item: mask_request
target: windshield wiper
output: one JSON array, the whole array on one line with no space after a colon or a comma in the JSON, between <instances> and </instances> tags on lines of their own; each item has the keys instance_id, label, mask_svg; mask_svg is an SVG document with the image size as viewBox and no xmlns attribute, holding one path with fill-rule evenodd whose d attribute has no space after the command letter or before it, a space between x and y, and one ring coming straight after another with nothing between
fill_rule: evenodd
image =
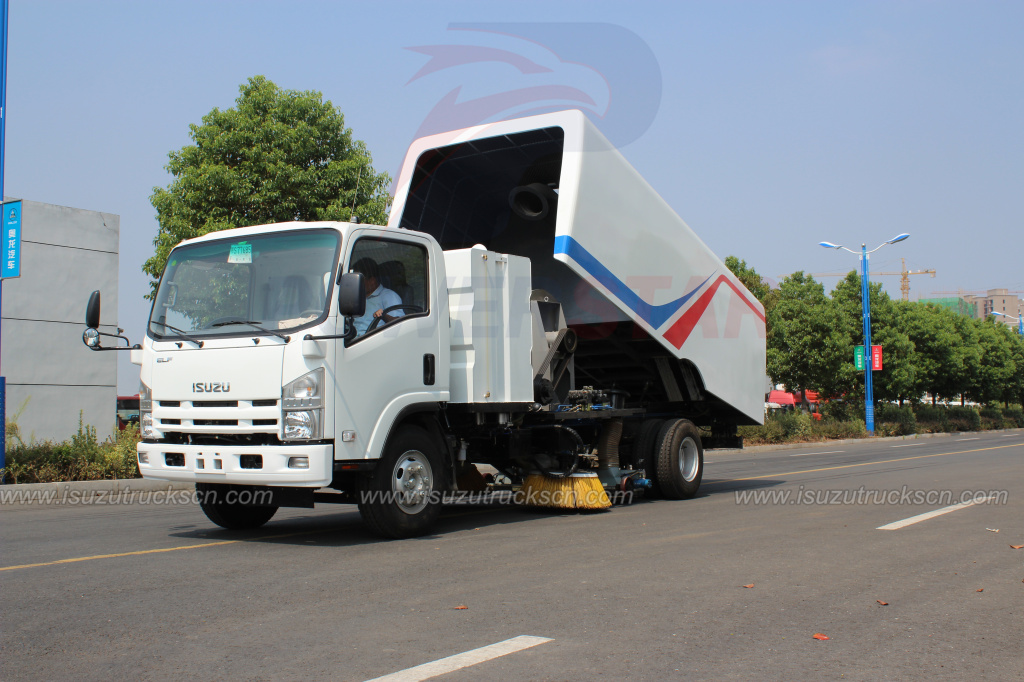
<instances>
[{"instance_id":1,"label":"windshield wiper","mask_svg":"<svg viewBox=\"0 0 1024 682\"><path fill-rule=\"evenodd\" d=\"M290 341L290 336L283 335L278 332L265 328L259 325L259 321L237 320L228 320L210 325L210 328L214 328L237 324L242 324L247 325L267 334L276 336L282 339L286 343Z\"/></svg>"},{"instance_id":2,"label":"windshield wiper","mask_svg":"<svg viewBox=\"0 0 1024 682\"><path fill-rule=\"evenodd\" d=\"M189 333L165 322L162 322L158 320L154 320L153 322L162 326L166 329L170 329L172 331L177 332L180 336L175 338L196 344L198 348L202 348L204 346L204 342L196 340L190 337Z\"/></svg>"}]
</instances>

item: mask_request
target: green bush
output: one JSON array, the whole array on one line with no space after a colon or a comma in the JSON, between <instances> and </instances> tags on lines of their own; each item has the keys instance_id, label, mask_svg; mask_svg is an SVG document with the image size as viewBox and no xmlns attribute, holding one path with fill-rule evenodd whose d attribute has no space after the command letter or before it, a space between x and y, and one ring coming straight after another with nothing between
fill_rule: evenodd
<instances>
[{"instance_id":1,"label":"green bush","mask_svg":"<svg viewBox=\"0 0 1024 682\"><path fill-rule=\"evenodd\" d=\"M979 413L973 407L963 406L950 406L948 409L949 423L950 430L957 431L976 431L981 429L981 421Z\"/></svg>"},{"instance_id":2,"label":"green bush","mask_svg":"<svg viewBox=\"0 0 1024 682\"><path fill-rule=\"evenodd\" d=\"M812 425L812 435L818 438L825 440L855 438L861 438L867 436L866 431L865 422L861 420L835 421L826 419L820 422L814 422Z\"/></svg>"},{"instance_id":3,"label":"green bush","mask_svg":"<svg viewBox=\"0 0 1024 682\"><path fill-rule=\"evenodd\" d=\"M744 438L744 442L750 445L778 443L807 440L813 437L812 429L814 422L813 418L809 415L798 410L768 412L764 426L750 426L740 427L738 433Z\"/></svg>"},{"instance_id":4,"label":"green bush","mask_svg":"<svg viewBox=\"0 0 1024 682\"><path fill-rule=\"evenodd\" d=\"M83 424L80 416L79 428L69 441L58 443L47 441L26 444L18 436L14 440L8 439L7 467L1 471L9 483L28 483L133 478L140 477L137 465L136 445L140 439L137 426L130 425L102 443L98 441L95 427Z\"/></svg>"},{"instance_id":5,"label":"green bush","mask_svg":"<svg viewBox=\"0 0 1024 682\"><path fill-rule=\"evenodd\" d=\"M1024 410L1020 407L1012 407L1003 410L1003 415L1004 423L1006 428L1024 428Z\"/></svg>"},{"instance_id":6,"label":"green bush","mask_svg":"<svg viewBox=\"0 0 1024 682\"><path fill-rule=\"evenodd\" d=\"M864 416L864 407L863 402L859 403L852 403L840 401L830 401L821 403L819 407L825 419L840 422L845 422L854 421Z\"/></svg>"},{"instance_id":7,"label":"green bush","mask_svg":"<svg viewBox=\"0 0 1024 682\"><path fill-rule=\"evenodd\" d=\"M918 432L923 433L931 433L948 432L950 428L948 407L942 405L919 404L914 409L918 426Z\"/></svg>"},{"instance_id":8,"label":"green bush","mask_svg":"<svg viewBox=\"0 0 1024 682\"><path fill-rule=\"evenodd\" d=\"M785 433L780 423L768 416L763 426L742 426L738 427L738 434L744 439L744 443L748 445L759 445L780 443L785 441Z\"/></svg>"},{"instance_id":9,"label":"green bush","mask_svg":"<svg viewBox=\"0 0 1024 682\"><path fill-rule=\"evenodd\" d=\"M910 405L899 406L891 403L881 403L876 410L875 418L876 424L876 434L886 436L905 436L917 433L917 421L913 410Z\"/></svg>"}]
</instances>

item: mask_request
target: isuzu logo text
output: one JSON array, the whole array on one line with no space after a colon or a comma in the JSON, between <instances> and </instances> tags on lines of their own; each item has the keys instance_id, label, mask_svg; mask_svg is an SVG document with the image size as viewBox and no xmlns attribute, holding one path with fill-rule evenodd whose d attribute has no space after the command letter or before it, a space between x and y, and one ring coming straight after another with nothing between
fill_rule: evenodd
<instances>
[{"instance_id":1,"label":"isuzu logo text","mask_svg":"<svg viewBox=\"0 0 1024 682\"><path fill-rule=\"evenodd\" d=\"M230 382L196 382L192 384L192 389L194 393L228 393L230 390Z\"/></svg>"}]
</instances>

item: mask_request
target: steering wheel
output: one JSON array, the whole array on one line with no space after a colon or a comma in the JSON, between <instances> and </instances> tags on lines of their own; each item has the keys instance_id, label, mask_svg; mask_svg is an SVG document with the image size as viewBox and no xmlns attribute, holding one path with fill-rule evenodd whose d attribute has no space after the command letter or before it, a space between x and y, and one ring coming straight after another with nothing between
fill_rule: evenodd
<instances>
[{"instance_id":1,"label":"steering wheel","mask_svg":"<svg viewBox=\"0 0 1024 682\"><path fill-rule=\"evenodd\" d=\"M323 314L323 309L309 309L301 312L297 317L300 318L309 316L318 317Z\"/></svg>"},{"instance_id":2,"label":"steering wheel","mask_svg":"<svg viewBox=\"0 0 1024 682\"><path fill-rule=\"evenodd\" d=\"M382 313L380 317L375 317L368 328L366 334L376 329L384 319L384 315L392 311L401 309L405 310L409 310L414 313L418 312L420 313L425 312L421 306L401 304L388 307L382 310Z\"/></svg>"}]
</instances>

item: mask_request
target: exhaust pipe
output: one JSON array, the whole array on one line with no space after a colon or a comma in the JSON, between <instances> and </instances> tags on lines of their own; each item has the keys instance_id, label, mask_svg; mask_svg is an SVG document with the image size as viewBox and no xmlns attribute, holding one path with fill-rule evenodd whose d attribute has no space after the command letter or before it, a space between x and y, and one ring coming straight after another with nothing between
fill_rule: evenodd
<instances>
[{"instance_id":1,"label":"exhaust pipe","mask_svg":"<svg viewBox=\"0 0 1024 682\"><path fill-rule=\"evenodd\" d=\"M540 221L545 219L556 205L558 196L554 189L547 184L538 182L516 187L509 194L509 204L515 214L521 218L531 221Z\"/></svg>"}]
</instances>

